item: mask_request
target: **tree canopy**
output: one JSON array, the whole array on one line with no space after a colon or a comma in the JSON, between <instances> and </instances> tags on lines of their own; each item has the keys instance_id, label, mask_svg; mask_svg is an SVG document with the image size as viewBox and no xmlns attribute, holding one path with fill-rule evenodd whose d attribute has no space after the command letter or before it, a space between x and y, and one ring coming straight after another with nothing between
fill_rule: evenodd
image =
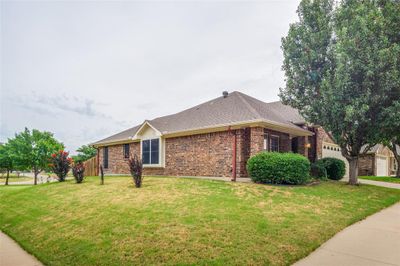
<instances>
[{"instance_id":1,"label":"tree canopy","mask_svg":"<svg viewBox=\"0 0 400 266\"><path fill-rule=\"evenodd\" d=\"M34 129L31 131L26 128L23 132L15 135L15 138L9 139L8 143L13 161L18 168L25 169L32 169L34 173L35 177L34 184L37 185L37 176L41 171L45 170L50 169L49 165L52 154L64 149L64 145L55 139L52 133L44 131L44 132Z\"/></svg>"},{"instance_id":2,"label":"tree canopy","mask_svg":"<svg viewBox=\"0 0 400 266\"><path fill-rule=\"evenodd\" d=\"M288 35L282 39L282 46L284 57L283 69L286 76L286 86L280 90L280 96L283 102L299 109L301 114L311 123L321 125L331 132L336 141L340 145L343 156L350 162L350 184L357 184L358 157L364 145L371 146L377 143L383 121L378 116L400 99L400 85L399 72L400 48L399 43L392 40L399 37L398 28L388 29L388 25L398 25L398 9L399 1L364 1L344 0L337 4L332 0L303 0L298 8L299 22L291 24Z\"/></svg>"},{"instance_id":3,"label":"tree canopy","mask_svg":"<svg viewBox=\"0 0 400 266\"><path fill-rule=\"evenodd\" d=\"M0 146L0 169L5 170L7 173L5 185L8 185L9 174L13 169L14 171L14 166L13 161L11 155L10 148L9 144L3 144L1 145Z\"/></svg>"},{"instance_id":4,"label":"tree canopy","mask_svg":"<svg viewBox=\"0 0 400 266\"><path fill-rule=\"evenodd\" d=\"M87 145L83 145L77 149L78 154L72 157L75 162L83 162L97 155L97 150L91 146Z\"/></svg>"}]
</instances>

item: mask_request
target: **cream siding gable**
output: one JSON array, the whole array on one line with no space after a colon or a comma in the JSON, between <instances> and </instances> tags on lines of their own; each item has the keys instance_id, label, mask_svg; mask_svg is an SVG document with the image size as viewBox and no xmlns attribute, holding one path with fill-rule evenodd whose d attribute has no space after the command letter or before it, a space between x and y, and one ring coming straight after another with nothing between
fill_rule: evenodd
<instances>
[{"instance_id":1,"label":"cream siding gable","mask_svg":"<svg viewBox=\"0 0 400 266\"><path fill-rule=\"evenodd\" d=\"M157 164L144 164L143 166L144 168L163 167L165 166L165 138L161 136L163 134L154 127L147 121L146 120L138 130L133 138L135 140L140 140L140 148L141 146L140 152L142 157L143 140L155 139L159 139L159 163Z\"/></svg>"}]
</instances>

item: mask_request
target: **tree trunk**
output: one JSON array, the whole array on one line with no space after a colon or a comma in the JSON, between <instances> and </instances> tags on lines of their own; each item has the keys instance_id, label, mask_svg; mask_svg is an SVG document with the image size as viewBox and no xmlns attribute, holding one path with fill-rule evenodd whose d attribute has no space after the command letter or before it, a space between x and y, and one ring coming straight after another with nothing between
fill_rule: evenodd
<instances>
[{"instance_id":1,"label":"tree trunk","mask_svg":"<svg viewBox=\"0 0 400 266\"><path fill-rule=\"evenodd\" d=\"M11 171L7 170L7 173L5 185L8 185L9 177L9 172Z\"/></svg>"},{"instance_id":2,"label":"tree trunk","mask_svg":"<svg viewBox=\"0 0 400 266\"><path fill-rule=\"evenodd\" d=\"M37 178L38 172L35 168L34 170L34 185L37 185Z\"/></svg>"},{"instance_id":3,"label":"tree trunk","mask_svg":"<svg viewBox=\"0 0 400 266\"><path fill-rule=\"evenodd\" d=\"M349 184L352 185L357 185L358 183L358 157L351 157L353 158L348 159L350 158L347 159L349 163Z\"/></svg>"}]
</instances>

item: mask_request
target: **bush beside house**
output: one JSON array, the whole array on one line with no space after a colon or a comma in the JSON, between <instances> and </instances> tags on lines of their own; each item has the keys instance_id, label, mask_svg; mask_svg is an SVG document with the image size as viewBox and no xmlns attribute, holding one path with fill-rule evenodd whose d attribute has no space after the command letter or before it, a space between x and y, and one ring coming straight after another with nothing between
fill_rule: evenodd
<instances>
[{"instance_id":1,"label":"bush beside house","mask_svg":"<svg viewBox=\"0 0 400 266\"><path fill-rule=\"evenodd\" d=\"M328 179L327 175L327 171L325 166L323 162L320 160L319 160L314 163L311 164L311 176L316 179L321 180L326 180Z\"/></svg>"},{"instance_id":2,"label":"bush beside house","mask_svg":"<svg viewBox=\"0 0 400 266\"><path fill-rule=\"evenodd\" d=\"M281 184L286 184L297 185L306 183L309 179L310 167L310 163L308 159L300 154L288 153L266 152L262 152L250 158L247 163L247 170L253 182L258 183Z\"/></svg>"},{"instance_id":3,"label":"bush beside house","mask_svg":"<svg viewBox=\"0 0 400 266\"><path fill-rule=\"evenodd\" d=\"M342 160L335 158L327 157L321 159L316 162L316 164L322 165L325 167L327 175L328 178L334 180L339 180L343 178L346 172L346 168L345 164Z\"/></svg>"}]
</instances>

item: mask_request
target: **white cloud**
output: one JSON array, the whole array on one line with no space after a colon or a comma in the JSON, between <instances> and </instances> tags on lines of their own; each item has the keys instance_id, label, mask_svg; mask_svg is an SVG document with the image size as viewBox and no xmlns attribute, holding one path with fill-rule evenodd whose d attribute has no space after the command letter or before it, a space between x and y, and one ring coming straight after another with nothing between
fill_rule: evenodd
<instances>
[{"instance_id":1,"label":"white cloud","mask_svg":"<svg viewBox=\"0 0 400 266\"><path fill-rule=\"evenodd\" d=\"M240 90L266 101L276 100L279 87L284 84L281 68L282 56L280 49L280 40L287 32L289 24L296 19L295 11L299 1L236 2L83 2L1 2L1 57L0 142L26 127L52 131L72 151L78 146L92 142L151 118L173 113L219 96L223 90Z\"/></svg>"}]
</instances>

